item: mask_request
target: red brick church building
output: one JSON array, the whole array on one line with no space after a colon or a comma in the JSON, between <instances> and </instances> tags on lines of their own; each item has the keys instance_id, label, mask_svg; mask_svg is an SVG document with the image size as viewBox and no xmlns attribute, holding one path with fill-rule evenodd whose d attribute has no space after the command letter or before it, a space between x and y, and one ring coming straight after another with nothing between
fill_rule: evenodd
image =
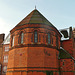
<instances>
[{"instance_id":1,"label":"red brick church building","mask_svg":"<svg viewBox=\"0 0 75 75\"><path fill-rule=\"evenodd\" d=\"M10 33L5 40L1 43L2 47L1 65L1 75L75 75L75 29L72 28L72 27L64 29L59 30L51 23L36 9L35 9L28 15L19 23L10 31Z\"/></svg>"}]
</instances>

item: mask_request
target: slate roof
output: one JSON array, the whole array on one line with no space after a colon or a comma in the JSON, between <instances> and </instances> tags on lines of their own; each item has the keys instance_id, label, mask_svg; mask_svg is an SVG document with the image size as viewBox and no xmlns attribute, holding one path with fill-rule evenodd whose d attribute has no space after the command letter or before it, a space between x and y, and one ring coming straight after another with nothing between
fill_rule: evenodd
<instances>
[{"instance_id":1,"label":"slate roof","mask_svg":"<svg viewBox=\"0 0 75 75\"><path fill-rule=\"evenodd\" d=\"M59 52L59 58L62 59L66 59L71 58L72 60L72 57L66 50L62 49L59 50L60 54Z\"/></svg>"},{"instance_id":2,"label":"slate roof","mask_svg":"<svg viewBox=\"0 0 75 75\"><path fill-rule=\"evenodd\" d=\"M42 14L36 9L34 10L28 15L18 24L16 25L19 26L27 24L42 24L49 25L54 27Z\"/></svg>"}]
</instances>

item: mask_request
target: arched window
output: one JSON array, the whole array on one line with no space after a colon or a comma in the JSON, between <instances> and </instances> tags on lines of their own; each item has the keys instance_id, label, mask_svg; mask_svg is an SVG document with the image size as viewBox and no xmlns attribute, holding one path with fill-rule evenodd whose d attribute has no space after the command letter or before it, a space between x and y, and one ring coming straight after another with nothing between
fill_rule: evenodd
<instances>
[{"instance_id":1,"label":"arched window","mask_svg":"<svg viewBox=\"0 0 75 75\"><path fill-rule=\"evenodd\" d=\"M34 42L37 43L38 42L38 38L37 31L35 31L34 34Z\"/></svg>"},{"instance_id":2,"label":"arched window","mask_svg":"<svg viewBox=\"0 0 75 75\"><path fill-rule=\"evenodd\" d=\"M21 36L21 44L23 44L24 34L22 31Z\"/></svg>"},{"instance_id":3,"label":"arched window","mask_svg":"<svg viewBox=\"0 0 75 75\"><path fill-rule=\"evenodd\" d=\"M12 38L12 48L14 45L14 35Z\"/></svg>"},{"instance_id":4,"label":"arched window","mask_svg":"<svg viewBox=\"0 0 75 75\"><path fill-rule=\"evenodd\" d=\"M50 44L50 33L48 33L48 44Z\"/></svg>"}]
</instances>

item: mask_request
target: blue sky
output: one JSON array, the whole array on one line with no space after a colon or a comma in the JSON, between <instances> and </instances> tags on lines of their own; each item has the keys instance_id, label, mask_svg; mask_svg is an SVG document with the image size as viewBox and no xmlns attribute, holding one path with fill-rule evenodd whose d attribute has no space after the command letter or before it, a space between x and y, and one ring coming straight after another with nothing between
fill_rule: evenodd
<instances>
[{"instance_id":1,"label":"blue sky","mask_svg":"<svg viewBox=\"0 0 75 75\"><path fill-rule=\"evenodd\" d=\"M36 4L37 11L38 9L41 13L42 14L58 29L61 29L71 27L69 26L75 27L75 0L0 0L0 34L3 33L5 33L7 35L12 28L17 24L25 17L33 10L34 10Z\"/></svg>"}]
</instances>

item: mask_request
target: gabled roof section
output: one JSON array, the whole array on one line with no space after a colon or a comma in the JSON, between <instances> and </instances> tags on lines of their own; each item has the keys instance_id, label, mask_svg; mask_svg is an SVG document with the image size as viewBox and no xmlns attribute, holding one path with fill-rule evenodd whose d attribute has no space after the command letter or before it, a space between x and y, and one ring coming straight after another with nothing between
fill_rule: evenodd
<instances>
[{"instance_id":1,"label":"gabled roof section","mask_svg":"<svg viewBox=\"0 0 75 75\"><path fill-rule=\"evenodd\" d=\"M68 27L70 28L60 29L59 31L62 36L61 39L61 41L68 40L72 38L72 27Z\"/></svg>"},{"instance_id":2,"label":"gabled roof section","mask_svg":"<svg viewBox=\"0 0 75 75\"><path fill-rule=\"evenodd\" d=\"M28 15L18 24L16 25L19 26L27 24L42 24L49 25L54 27L42 14L36 9L34 10Z\"/></svg>"},{"instance_id":3,"label":"gabled roof section","mask_svg":"<svg viewBox=\"0 0 75 75\"><path fill-rule=\"evenodd\" d=\"M10 33L9 33L3 42L3 44L9 44L10 42Z\"/></svg>"},{"instance_id":4,"label":"gabled roof section","mask_svg":"<svg viewBox=\"0 0 75 75\"><path fill-rule=\"evenodd\" d=\"M62 48L58 51L61 52L59 54L59 58L62 59L69 59L67 58L73 59L73 58L67 51Z\"/></svg>"},{"instance_id":5,"label":"gabled roof section","mask_svg":"<svg viewBox=\"0 0 75 75\"><path fill-rule=\"evenodd\" d=\"M4 40L5 34L3 33L4 34L0 34L0 43L1 45Z\"/></svg>"}]
</instances>

